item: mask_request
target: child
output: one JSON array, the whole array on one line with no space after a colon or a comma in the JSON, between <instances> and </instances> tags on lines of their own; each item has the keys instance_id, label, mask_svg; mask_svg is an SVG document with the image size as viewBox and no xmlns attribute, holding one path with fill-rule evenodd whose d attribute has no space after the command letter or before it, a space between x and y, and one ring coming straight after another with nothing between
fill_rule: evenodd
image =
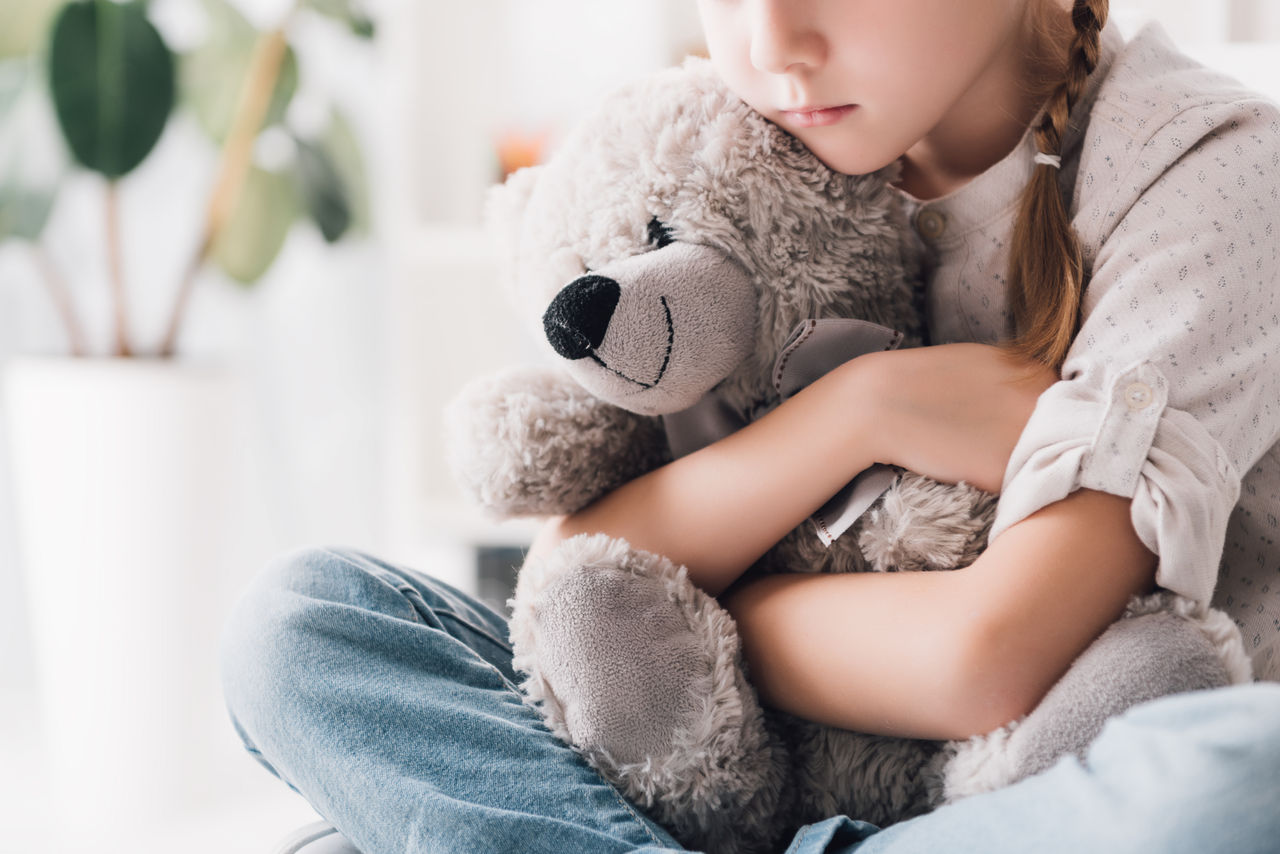
<instances>
[{"instance_id":1,"label":"child","mask_svg":"<svg viewBox=\"0 0 1280 854\"><path fill-rule=\"evenodd\" d=\"M868 355L846 364L740 432L626 485L578 514L549 522L533 547L536 554L577 532L604 531L673 558L735 615L761 699L801 716L864 731L949 739L987 731L1027 712L1134 594L1159 586L1228 610L1241 626L1259 678L1280 676L1280 546L1275 545L1280 481L1280 251L1280 107L1181 56L1156 26L1125 43L1097 0L699 0L712 61L731 89L841 172L863 174L900 160L899 192L930 258L927 299L933 347ZM224 685L233 721L249 749L368 854L397 851L596 852L679 849L674 840L550 734L519 696L504 618L443 583L350 550L310 549L283 557L244 595L224 634ZM801 829L788 852L1273 850L1280 828L1280 686L1256 683L1146 703L1111 723L1083 763L1069 758L1041 775L882 830L842 815ZM951 573L780 576L734 585L757 557L872 461L1002 493L989 548L971 567ZM875 643L874 661L839 654Z\"/></svg>"}]
</instances>

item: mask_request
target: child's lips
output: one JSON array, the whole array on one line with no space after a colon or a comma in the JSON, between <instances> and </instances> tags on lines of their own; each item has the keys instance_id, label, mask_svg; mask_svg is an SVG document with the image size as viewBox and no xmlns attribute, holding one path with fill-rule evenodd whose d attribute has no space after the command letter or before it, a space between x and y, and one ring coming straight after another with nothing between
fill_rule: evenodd
<instances>
[{"instance_id":1,"label":"child's lips","mask_svg":"<svg viewBox=\"0 0 1280 854\"><path fill-rule=\"evenodd\" d=\"M836 123L855 110L857 105L850 104L840 106L812 108L797 110L782 110L781 115L785 121L793 126L803 128L824 126Z\"/></svg>"}]
</instances>

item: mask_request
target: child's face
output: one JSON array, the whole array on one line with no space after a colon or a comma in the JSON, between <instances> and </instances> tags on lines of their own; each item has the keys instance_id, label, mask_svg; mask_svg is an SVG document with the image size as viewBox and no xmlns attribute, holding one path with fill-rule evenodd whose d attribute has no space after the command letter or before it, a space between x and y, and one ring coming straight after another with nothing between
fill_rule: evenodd
<instances>
[{"instance_id":1,"label":"child's face","mask_svg":"<svg viewBox=\"0 0 1280 854\"><path fill-rule=\"evenodd\" d=\"M828 166L846 174L866 174L890 164L946 122L950 125L949 139L955 139L956 123L974 125L996 111L1008 111L1007 97L1018 87L1025 17L1030 0L697 0L711 59L728 86L752 107L800 139ZM795 108L845 107L855 108L804 115Z\"/></svg>"}]
</instances>

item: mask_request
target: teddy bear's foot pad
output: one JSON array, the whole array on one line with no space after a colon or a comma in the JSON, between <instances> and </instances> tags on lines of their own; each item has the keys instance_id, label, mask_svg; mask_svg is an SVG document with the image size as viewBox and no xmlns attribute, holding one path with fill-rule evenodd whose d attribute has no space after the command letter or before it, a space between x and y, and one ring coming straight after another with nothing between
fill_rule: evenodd
<instances>
[{"instance_id":1,"label":"teddy bear's foot pad","mask_svg":"<svg viewBox=\"0 0 1280 854\"><path fill-rule=\"evenodd\" d=\"M625 794L650 811L684 843L721 851L751 851L759 841L769 841L781 800L786 763L782 747L766 730L761 709L745 678L736 627L727 611L687 579L686 571L660 556L631 549L623 541L599 535L567 539L542 563L524 567L514 599L511 627L515 666L529 675L522 690L540 705L547 724Z\"/></svg>"},{"instance_id":2,"label":"teddy bear's foot pad","mask_svg":"<svg viewBox=\"0 0 1280 854\"><path fill-rule=\"evenodd\" d=\"M1045 770L1066 754L1083 757L1107 720L1142 702L1177 693L1221 687L1241 679L1232 663L1232 645L1218 629L1226 615L1193 616L1169 594L1157 594L1147 599L1133 599L1125 617L1113 624L1079 656L1066 673L1027 718L961 745L946 771L946 800L999 788Z\"/></svg>"}]
</instances>

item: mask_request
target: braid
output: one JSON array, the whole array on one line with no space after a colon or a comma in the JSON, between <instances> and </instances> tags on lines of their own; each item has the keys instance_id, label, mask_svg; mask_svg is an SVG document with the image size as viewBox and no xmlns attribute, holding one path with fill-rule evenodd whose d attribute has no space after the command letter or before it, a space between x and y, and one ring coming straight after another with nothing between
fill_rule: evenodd
<instances>
[{"instance_id":1,"label":"braid","mask_svg":"<svg viewBox=\"0 0 1280 854\"><path fill-rule=\"evenodd\" d=\"M1082 255L1078 238L1069 222L1065 201L1058 182L1059 168L1038 163L1024 192L1013 235L1008 280L1008 302L1017 335L1002 345L1009 353L1059 369L1080 323L1080 311L1084 288ZM1050 98L1042 122L1033 130L1039 152L1059 156L1070 113L1086 87L1087 79L1100 61L1100 34L1108 15L1109 0L1075 0L1071 15L1075 32L1069 48L1065 77Z\"/></svg>"}]
</instances>

